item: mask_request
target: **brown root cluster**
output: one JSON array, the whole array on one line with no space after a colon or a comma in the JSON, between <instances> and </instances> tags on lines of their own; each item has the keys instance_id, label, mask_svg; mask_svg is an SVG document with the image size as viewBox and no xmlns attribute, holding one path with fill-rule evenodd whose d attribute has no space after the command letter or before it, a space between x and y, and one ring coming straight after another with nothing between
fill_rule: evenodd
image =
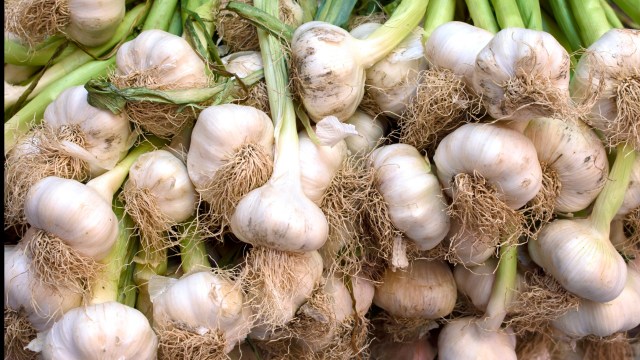
<instances>
[{"instance_id":1,"label":"brown root cluster","mask_svg":"<svg viewBox=\"0 0 640 360\"><path fill-rule=\"evenodd\" d=\"M556 344L552 338L544 332L526 332L525 334L521 334L517 339L516 344L516 353L518 359L549 359L555 353Z\"/></svg>"},{"instance_id":2,"label":"brown root cluster","mask_svg":"<svg viewBox=\"0 0 640 360\"><path fill-rule=\"evenodd\" d=\"M444 69L431 68L420 72L417 77L418 86L414 97L399 120L400 130L400 142L411 145L422 151L426 149L428 153L432 153L442 138L466 122L476 120L484 115L480 99L467 87L463 81L450 70Z\"/></svg>"},{"instance_id":3,"label":"brown root cluster","mask_svg":"<svg viewBox=\"0 0 640 360\"><path fill-rule=\"evenodd\" d=\"M5 2L4 12L5 16L4 24L6 32L14 33L30 47L32 47L49 37L58 34L63 33L70 21L70 16L68 0L13 0Z\"/></svg>"},{"instance_id":4,"label":"brown root cluster","mask_svg":"<svg viewBox=\"0 0 640 360\"><path fill-rule=\"evenodd\" d=\"M591 335L582 339L582 345L584 349L584 360L629 360L634 359L633 349L625 333L617 333L606 337L599 337Z\"/></svg>"},{"instance_id":5,"label":"brown root cluster","mask_svg":"<svg viewBox=\"0 0 640 360\"><path fill-rule=\"evenodd\" d=\"M81 181L87 180L89 173L89 164L85 161L72 156L62 149L62 142L68 141L85 147L85 135L78 125L65 125L55 129L46 125L36 126L8 155L4 165L5 189L5 207L4 212L5 220L5 227L15 227L22 234L27 223L24 211L26 196L31 187L40 180L46 177L53 176Z\"/></svg>"},{"instance_id":6,"label":"brown root cluster","mask_svg":"<svg viewBox=\"0 0 640 360\"><path fill-rule=\"evenodd\" d=\"M25 239L25 251L31 259L30 268L34 275L35 279L55 290L63 290L81 294L85 297L90 296L88 287L100 274L104 266L95 260L91 258L83 256L74 249L65 243L59 238L43 230L36 230L32 236Z\"/></svg>"},{"instance_id":7,"label":"brown root cluster","mask_svg":"<svg viewBox=\"0 0 640 360\"><path fill-rule=\"evenodd\" d=\"M575 295L567 291L557 282L552 277L544 275L538 272L526 272L524 276L524 288L518 292L511 306L510 319L506 322L513 328L516 333L533 332L541 332L548 327L550 322L566 314L568 311L577 309L579 305L580 299Z\"/></svg>"},{"instance_id":8,"label":"brown root cluster","mask_svg":"<svg viewBox=\"0 0 640 360\"><path fill-rule=\"evenodd\" d=\"M533 235L537 234L541 228L553 218L556 199L557 199L560 193L562 186L557 173L551 165L541 161L542 177L542 185L540 190L528 204L526 211L531 224L533 224Z\"/></svg>"},{"instance_id":9,"label":"brown root cluster","mask_svg":"<svg viewBox=\"0 0 640 360\"><path fill-rule=\"evenodd\" d=\"M633 209L629 214L628 213L625 217L623 221L624 225L624 231L627 236L625 243L621 251L626 255L635 257L640 256L640 207Z\"/></svg>"},{"instance_id":10,"label":"brown root cluster","mask_svg":"<svg viewBox=\"0 0 640 360\"><path fill-rule=\"evenodd\" d=\"M374 323L376 328L381 330L385 335L383 336L389 336L393 342L411 342L423 338L428 335L429 331L439 327L439 326L435 320L416 318L409 318L395 317L383 311L379 315L372 319L372 323Z\"/></svg>"},{"instance_id":11,"label":"brown root cluster","mask_svg":"<svg viewBox=\"0 0 640 360\"><path fill-rule=\"evenodd\" d=\"M374 118L380 116L384 113L373 97L370 91L371 87L365 85L365 89L363 97L358 107L358 111L359 110Z\"/></svg>"},{"instance_id":12,"label":"brown root cluster","mask_svg":"<svg viewBox=\"0 0 640 360\"><path fill-rule=\"evenodd\" d=\"M262 111L270 117L271 117L267 88L265 81L260 81L255 84L249 88L248 93L243 97L233 101L233 103L253 107Z\"/></svg>"},{"instance_id":13,"label":"brown root cluster","mask_svg":"<svg viewBox=\"0 0 640 360\"><path fill-rule=\"evenodd\" d=\"M619 84L616 89L616 98L617 116L615 120L607 122L607 127L604 131L609 141L610 145L626 142L636 150L640 150L640 69L635 68L635 73L630 76L620 80Z\"/></svg>"},{"instance_id":14,"label":"brown root cluster","mask_svg":"<svg viewBox=\"0 0 640 360\"><path fill-rule=\"evenodd\" d=\"M35 360L38 354L25 348L29 343L32 340L36 338L36 331L27 318L23 310L17 310L10 309L5 306L4 311L4 359L21 360Z\"/></svg>"},{"instance_id":15,"label":"brown root cluster","mask_svg":"<svg viewBox=\"0 0 640 360\"><path fill-rule=\"evenodd\" d=\"M273 170L273 160L262 146L250 143L246 143L237 149L217 171L208 184L202 188L196 188L202 199L207 203L207 210L202 216L201 220L204 228L211 232L210 236L221 239L223 235L229 231L230 220L239 201L249 192L265 184L269 179Z\"/></svg>"},{"instance_id":16,"label":"brown root cluster","mask_svg":"<svg viewBox=\"0 0 640 360\"><path fill-rule=\"evenodd\" d=\"M237 14L231 11L225 10L230 0L221 0L219 9L214 9L214 18L216 22L216 30L226 45L230 47L230 52L246 51L259 49L259 42L256 28L247 20L241 17ZM237 0L241 3L253 5L253 0Z\"/></svg>"},{"instance_id":17,"label":"brown root cluster","mask_svg":"<svg viewBox=\"0 0 640 360\"><path fill-rule=\"evenodd\" d=\"M385 12L374 12L368 15L356 15L351 17L348 22L347 26L348 32L363 24L368 23L372 23L383 24L389 18Z\"/></svg>"},{"instance_id":18,"label":"brown root cluster","mask_svg":"<svg viewBox=\"0 0 640 360\"><path fill-rule=\"evenodd\" d=\"M215 360L225 360L231 358L225 353L225 348L227 344L224 334L218 329L214 330L209 329L206 333L200 334L186 325L174 321L170 326L155 328L158 335L158 360L185 360L192 359Z\"/></svg>"},{"instance_id":19,"label":"brown root cluster","mask_svg":"<svg viewBox=\"0 0 640 360\"><path fill-rule=\"evenodd\" d=\"M467 231L479 235L478 239L484 239L490 241L487 245L494 247L502 243L516 243L521 235L525 234L525 218L522 212L512 209L503 202L494 186L490 184L482 175L475 171L473 174L457 174L454 179L453 190L453 200L448 210L449 215L457 218L460 222L460 233ZM453 235L451 242L454 242L457 235Z\"/></svg>"}]
</instances>

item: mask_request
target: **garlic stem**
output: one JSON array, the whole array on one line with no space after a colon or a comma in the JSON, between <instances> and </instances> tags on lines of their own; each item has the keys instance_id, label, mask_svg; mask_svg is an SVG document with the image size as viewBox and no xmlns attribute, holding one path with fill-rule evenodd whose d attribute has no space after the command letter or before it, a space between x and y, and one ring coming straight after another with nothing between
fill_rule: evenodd
<instances>
[{"instance_id":1,"label":"garlic stem","mask_svg":"<svg viewBox=\"0 0 640 360\"><path fill-rule=\"evenodd\" d=\"M133 236L132 230L133 228L133 222L129 216L125 214L124 207L116 202L112 208L118 220L118 236L108 255L103 259L100 262L104 267L102 272L91 285L91 297L90 304L97 304L119 300L119 288L122 272L126 265L130 261L127 257Z\"/></svg>"},{"instance_id":2,"label":"garlic stem","mask_svg":"<svg viewBox=\"0 0 640 360\"><path fill-rule=\"evenodd\" d=\"M571 51L576 51L582 48L582 41L580 37L575 18L571 11L567 0L549 0L553 15L561 29L563 34L567 37L571 47Z\"/></svg>"},{"instance_id":3,"label":"garlic stem","mask_svg":"<svg viewBox=\"0 0 640 360\"><path fill-rule=\"evenodd\" d=\"M4 60L6 63L18 65L28 65L39 66L46 65L58 48L68 40L63 37L53 36L47 39L32 49L29 48L23 45L19 40L13 39L5 33L4 42ZM58 59L61 60L78 48L73 45L67 47L59 57Z\"/></svg>"},{"instance_id":4,"label":"garlic stem","mask_svg":"<svg viewBox=\"0 0 640 360\"><path fill-rule=\"evenodd\" d=\"M147 16L144 24L142 30L160 29L161 30L167 31L170 25L173 14L177 6L178 0L156 0L152 2L152 6Z\"/></svg>"},{"instance_id":5,"label":"garlic stem","mask_svg":"<svg viewBox=\"0 0 640 360\"><path fill-rule=\"evenodd\" d=\"M253 24L259 28L269 32L272 35L287 41L290 42L294 31L293 27L283 22L276 16L271 15L253 6L239 2L232 1L226 6L225 10L232 11Z\"/></svg>"},{"instance_id":6,"label":"garlic stem","mask_svg":"<svg viewBox=\"0 0 640 360\"><path fill-rule=\"evenodd\" d=\"M493 33L497 33L500 29L497 23L492 10L489 0L466 0L467 6L474 26L484 29Z\"/></svg>"},{"instance_id":7,"label":"garlic stem","mask_svg":"<svg viewBox=\"0 0 640 360\"><path fill-rule=\"evenodd\" d=\"M456 1L454 0L430 0L426 12L423 29L424 30L422 38L423 45L427 41L433 31L439 26L443 24L454 20Z\"/></svg>"},{"instance_id":8,"label":"garlic stem","mask_svg":"<svg viewBox=\"0 0 640 360\"><path fill-rule=\"evenodd\" d=\"M640 24L640 8L636 0L614 0L613 2L628 16L637 24Z\"/></svg>"},{"instance_id":9,"label":"garlic stem","mask_svg":"<svg viewBox=\"0 0 640 360\"><path fill-rule=\"evenodd\" d=\"M377 29L362 42L361 51L361 58L364 62L364 67L368 68L381 60L395 48L399 42L417 26L425 14L426 8L429 2L422 0L403 0L395 10L392 15L382 26Z\"/></svg>"},{"instance_id":10,"label":"garlic stem","mask_svg":"<svg viewBox=\"0 0 640 360\"><path fill-rule=\"evenodd\" d=\"M197 229L197 219L193 219L193 220L185 222L181 227L180 233L184 235L180 240L180 255L182 268L185 274L195 271L207 269L211 268L204 242L199 231Z\"/></svg>"},{"instance_id":11,"label":"garlic stem","mask_svg":"<svg viewBox=\"0 0 640 360\"><path fill-rule=\"evenodd\" d=\"M572 12L575 18L584 47L588 47L592 44L608 31L612 28L607 19L605 11L600 4L599 0L568 0L570 4Z\"/></svg>"},{"instance_id":12,"label":"garlic stem","mask_svg":"<svg viewBox=\"0 0 640 360\"><path fill-rule=\"evenodd\" d=\"M493 5L498 23L501 29L509 28L513 27L518 28L525 28L525 26L516 3L515 0L491 0Z\"/></svg>"},{"instance_id":13,"label":"garlic stem","mask_svg":"<svg viewBox=\"0 0 640 360\"><path fill-rule=\"evenodd\" d=\"M496 276L492 290L490 299L487 305L486 316L482 325L486 330L493 331L499 330L507 312L507 308L511 302L514 294L514 290L516 286L517 272L517 250L516 245L507 245L500 248L500 258Z\"/></svg>"},{"instance_id":14,"label":"garlic stem","mask_svg":"<svg viewBox=\"0 0 640 360\"><path fill-rule=\"evenodd\" d=\"M519 11L521 15L521 18L525 24L525 27L528 29L542 31L542 17L539 0L516 0Z\"/></svg>"},{"instance_id":15,"label":"garlic stem","mask_svg":"<svg viewBox=\"0 0 640 360\"><path fill-rule=\"evenodd\" d=\"M161 147L165 142L161 140L153 137L148 137L145 141L140 144L130 151L128 155L117 164L114 168L99 176L89 181L86 185L94 189L109 203L111 203L114 195L118 190L127 177L129 170L138 157L145 153Z\"/></svg>"},{"instance_id":16,"label":"garlic stem","mask_svg":"<svg viewBox=\"0 0 640 360\"><path fill-rule=\"evenodd\" d=\"M607 181L604 187L596 199L590 218L593 227L599 231L607 239L610 231L610 225L619 209L622 205L624 199L624 195L629 184L636 154L632 147L624 143L617 146L616 157Z\"/></svg>"},{"instance_id":17,"label":"garlic stem","mask_svg":"<svg viewBox=\"0 0 640 360\"><path fill-rule=\"evenodd\" d=\"M624 28L624 26L609 3L605 0L600 0L600 3L603 8L604 11L610 25L614 28L618 28L620 29Z\"/></svg>"},{"instance_id":18,"label":"garlic stem","mask_svg":"<svg viewBox=\"0 0 640 360\"><path fill-rule=\"evenodd\" d=\"M542 14L542 23L543 31L547 32L553 36L565 49L569 53L573 52L571 44L566 36L558 26L558 25L551 16L544 12ZM572 68L574 68L576 64L576 59L573 55L571 58L572 64Z\"/></svg>"}]
</instances>

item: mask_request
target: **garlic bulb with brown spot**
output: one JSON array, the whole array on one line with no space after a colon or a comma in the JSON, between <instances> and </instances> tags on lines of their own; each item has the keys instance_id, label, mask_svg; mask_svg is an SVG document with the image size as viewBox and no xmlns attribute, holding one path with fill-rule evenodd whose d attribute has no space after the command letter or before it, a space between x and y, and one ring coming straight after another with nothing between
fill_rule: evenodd
<instances>
[{"instance_id":1,"label":"garlic bulb with brown spot","mask_svg":"<svg viewBox=\"0 0 640 360\"><path fill-rule=\"evenodd\" d=\"M448 315L453 310L457 297L455 280L451 271L444 261L430 261L422 259L417 259L410 263L406 271L393 271L386 269L380 284L376 288L373 303L382 308L394 317L408 318L435 319Z\"/></svg>"},{"instance_id":2,"label":"garlic bulb with brown spot","mask_svg":"<svg viewBox=\"0 0 640 360\"><path fill-rule=\"evenodd\" d=\"M480 326L479 319L472 317L462 317L449 322L443 328L438 337L438 353L439 359L446 360L473 359L504 359L517 360L515 349L516 341L515 335L507 329L507 330L492 331L486 330Z\"/></svg>"},{"instance_id":3,"label":"garlic bulb with brown spot","mask_svg":"<svg viewBox=\"0 0 640 360\"><path fill-rule=\"evenodd\" d=\"M569 88L570 58L567 52L552 35L542 31L518 28L505 28L497 33L478 54L475 63L475 72L473 80L473 86L476 92L482 95L483 102L488 112L493 118L501 120L526 120L536 117L569 113L570 101Z\"/></svg>"},{"instance_id":4,"label":"garlic bulb with brown spot","mask_svg":"<svg viewBox=\"0 0 640 360\"><path fill-rule=\"evenodd\" d=\"M336 144L331 146L316 145L309 137L305 130L298 133L299 143L299 150L301 181L302 189L305 195L319 206L326 191L336 173L340 168L347 155L347 147L345 141L341 140Z\"/></svg>"},{"instance_id":5,"label":"garlic bulb with brown spot","mask_svg":"<svg viewBox=\"0 0 640 360\"><path fill-rule=\"evenodd\" d=\"M449 217L446 211L446 204L437 178L431 171L431 167L427 158L422 156L414 147L404 144L394 144L381 147L372 152L372 165L375 170L376 187L388 205L389 216L394 226L416 244L418 250L428 250L433 248L444 239L449 229Z\"/></svg>"}]
</instances>

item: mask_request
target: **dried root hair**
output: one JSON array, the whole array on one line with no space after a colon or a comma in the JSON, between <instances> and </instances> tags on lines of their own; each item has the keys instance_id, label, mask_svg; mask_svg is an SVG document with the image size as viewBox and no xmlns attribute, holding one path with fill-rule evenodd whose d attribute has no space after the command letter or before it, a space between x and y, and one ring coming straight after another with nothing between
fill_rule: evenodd
<instances>
[{"instance_id":1,"label":"dried root hair","mask_svg":"<svg viewBox=\"0 0 640 360\"><path fill-rule=\"evenodd\" d=\"M156 328L156 332L158 336L158 360L164 360L182 359L225 360L230 358L225 352L225 348L227 344L224 334L218 329L210 330L203 334L198 333L187 325L179 322L172 322L169 326Z\"/></svg>"},{"instance_id":2,"label":"dried root hair","mask_svg":"<svg viewBox=\"0 0 640 360\"><path fill-rule=\"evenodd\" d=\"M454 179L453 190L453 200L448 209L448 214L459 219L461 226L459 234L466 230L479 235L478 239L485 239L491 242L486 245L496 247L500 242L512 244L516 243L521 235L526 234L524 214L520 211L514 210L509 207L500 199L497 189L493 186L479 173L474 170L474 174L457 174ZM457 234L452 237L451 242L455 242Z\"/></svg>"},{"instance_id":3,"label":"dried root hair","mask_svg":"<svg viewBox=\"0 0 640 360\"><path fill-rule=\"evenodd\" d=\"M208 229L210 236L222 240L222 236L229 231L231 218L239 201L249 192L265 184L269 179L273 170L273 160L269 153L261 146L253 143L246 143L239 147L216 172L209 182L204 187L196 189L200 195L201 199L206 202L206 210L201 216L201 221L204 229Z\"/></svg>"},{"instance_id":4,"label":"dried root hair","mask_svg":"<svg viewBox=\"0 0 640 360\"><path fill-rule=\"evenodd\" d=\"M389 18L385 12L380 11L378 12L374 12L368 15L360 15L352 16L349 20L347 26L348 32L363 24L368 23L372 23L383 24Z\"/></svg>"},{"instance_id":5,"label":"dried root hair","mask_svg":"<svg viewBox=\"0 0 640 360\"><path fill-rule=\"evenodd\" d=\"M266 326L268 332L275 333L277 329L283 327L291 320L289 311L286 307L291 301L299 289L300 273L294 270L301 268L298 262L306 262L306 255L297 253L279 251L264 247L252 247L245 260L245 265L240 275L240 282L243 286L246 294L246 301L252 308L254 326Z\"/></svg>"},{"instance_id":6,"label":"dried root hair","mask_svg":"<svg viewBox=\"0 0 640 360\"><path fill-rule=\"evenodd\" d=\"M220 37L224 42L230 48L230 52L234 52L254 50L259 50L259 42L256 27L247 20L241 17L237 14L231 11L225 10L230 0L222 0L218 9L214 9L214 17L216 24L216 29ZM252 0L238 0L239 2L250 5L254 5Z\"/></svg>"},{"instance_id":7,"label":"dried root hair","mask_svg":"<svg viewBox=\"0 0 640 360\"><path fill-rule=\"evenodd\" d=\"M5 2L4 15L5 34L7 32L15 34L31 48L44 40L48 37L64 32L65 28L70 24L70 16L68 0L13 0Z\"/></svg>"},{"instance_id":8,"label":"dried root hair","mask_svg":"<svg viewBox=\"0 0 640 360\"><path fill-rule=\"evenodd\" d=\"M141 246L147 252L156 252L164 250L176 245L176 241L171 240L171 235L175 234L171 227L178 224L173 221L165 214L160 209L156 195L148 188L139 188L129 179L126 183L120 195L124 203L125 212L130 215L135 224L136 231L139 234Z\"/></svg>"},{"instance_id":9,"label":"dried root hair","mask_svg":"<svg viewBox=\"0 0 640 360\"><path fill-rule=\"evenodd\" d=\"M383 112L373 97L370 91L371 87L366 85L365 84L365 89L363 97L359 105L358 106L358 110L362 111L368 115L374 118L378 117L383 115Z\"/></svg>"},{"instance_id":10,"label":"dried root hair","mask_svg":"<svg viewBox=\"0 0 640 360\"><path fill-rule=\"evenodd\" d=\"M35 360L38 354L25 348L31 340L35 339L37 333L27 318L24 310L17 310L10 309L5 306L4 311L4 358L15 360Z\"/></svg>"},{"instance_id":11,"label":"dried root hair","mask_svg":"<svg viewBox=\"0 0 640 360\"><path fill-rule=\"evenodd\" d=\"M296 340L302 343L314 342L321 349L329 345L336 332L338 325L332 305L333 298L322 290L323 284L319 284L308 301L299 308L295 317L287 325L287 329Z\"/></svg>"},{"instance_id":12,"label":"dried root hair","mask_svg":"<svg viewBox=\"0 0 640 360\"><path fill-rule=\"evenodd\" d=\"M85 135L78 125L64 125L55 129L46 125L39 125L33 129L8 155L4 165L5 175L5 196L4 205L5 227L15 227L21 235L26 229L27 220L24 211L26 196L31 187L40 180L46 177L51 176L77 180L83 182L89 178L89 164L85 161L70 155L62 149L62 141L68 141L85 147ZM32 150L20 151L21 146L32 148Z\"/></svg>"},{"instance_id":13,"label":"dried root hair","mask_svg":"<svg viewBox=\"0 0 640 360\"><path fill-rule=\"evenodd\" d=\"M85 298L90 298L89 284L93 283L103 270L104 266L92 258L84 256L55 236L43 230L35 230L32 236L25 239L25 251L31 260L30 269L33 273L36 280L54 290L69 291L80 294Z\"/></svg>"},{"instance_id":14,"label":"dried root hair","mask_svg":"<svg viewBox=\"0 0 640 360\"><path fill-rule=\"evenodd\" d=\"M389 336L393 342L410 342L425 337L429 332L431 330L439 327L438 323L434 320L415 318L407 318L395 317L383 311L372 320L385 334Z\"/></svg>"},{"instance_id":15,"label":"dried root hair","mask_svg":"<svg viewBox=\"0 0 640 360\"><path fill-rule=\"evenodd\" d=\"M462 80L450 70L444 69L431 68L419 72L417 76L418 87L414 96L399 120L400 130L400 142L414 146L420 151L427 150L428 153L432 153L441 139L458 127L469 121L477 120L484 115L480 98L471 91Z\"/></svg>"},{"instance_id":16,"label":"dried root hair","mask_svg":"<svg viewBox=\"0 0 640 360\"><path fill-rule=\"evenodd\" d=\"M557 319L569 311L578 308L580 300L577 296L567 291L557 282L552 277L544 275L538 272L526 272L524 276L524 289L518 292L513 301L507 324L511 326L516 333L533 332L541 332L548 327L550 321Z\"/></svg>"},{"instance_id":17,"label":"dried root hair","mask_svg":"<svg viewBox=\"0 0 640 360\"><path fill-rule=\"evenodd\" d=\"M371 184L371 180L366 167L366 159L355 155L347 157L329 185L322 198L320 207L325 215L329 226L328 244L342 244L342 248L335 253L330 254L332 260L331 264L325 264L325 268L329 267L329 274L340 272L354 277L362 271L363 263L367 262L367 256L363 254L366 250L366 245L363 241L365 236L363 207L367 202Z\"/></svg>"},{"instance_id":18,"label":"dried root hair","mask_svg":"<svg viewBox=\"0 0 640 360\"><path fill-rule=\"evenodd\" d=\"M249 88L248 93L243 97L239 99L233 101L233 103L253 107L262 111L270 117L271 117L269 101L268 97L267 86L265 81L260 81L255 84Z\"/></svg>"},{"instance_id":19,"label":"dried root hair","mask_svg":"<svg viewBox=\"0 0 640 360\"><path fill-rule=\"evenodd\" d=\"M600 337L589 335L581 340L585 352L584 359L587 360L629 360L634 359L633 349L627 337L626 333L618 333L605 337Z\"/></svg>"},{"instance_id":20,"label":"dried root hair","mask_svg":"<svg viewBox=\"0 0 640 360\"><path fill-rule=\"evenodd\" d=\"M517 358L525 360L542 359L551 359L556 347L556 342L545 332L527 332L518 336L516 343L516 350Z\"/></svg>"},{"instance_id":21,"label":"dried root hair","mask_svg":"<svg viewBox=\"0 0 640 360\"><path fill-rule=\"evenodd\" d=\"M169 139L180 133L187 127L191 126L198 116L198 112L195 107L142 101L126 101L125 112L129 120L135 125L136 129L141 129L162 138ZM173 90L197 88L201 88L209 85L209 79L204 78L200 81L189 83L167 83L158 82L162 75L162 68L157 66L150 68L132 72L125 75L119 75L113 72L109 77L109 81L120 89L135 87L145 87L152 90ZM204 103L198 105L208 105Z\"/></svg>"},{"instance_id":22,"label":"dried root hair","mask_svg":"<svg viewBox=\"0 0 640 360\"><path fill-rule=\"evenodd\" d=\"M623 221L624 225L624 231L627 237L626 241L621 250L625 255L636 257L640 256L640 207L637 207L628 214L625 217Z\"/></svg>"},{"instance_id":23,"label":"dried root hair","mask_svg":"<svg viewBox=\"0 0 640 360\"><path fill-rule=\"evenodd\" d=\"M554 213L555 203L560 193L562 186L557 173L551 164L545 162L541 162L542 176L542 187L532 200L530 200L525 211L527 217L532 226L532 236L534 239L543 226L552 220Z\"/></svg>"}]
</instances>

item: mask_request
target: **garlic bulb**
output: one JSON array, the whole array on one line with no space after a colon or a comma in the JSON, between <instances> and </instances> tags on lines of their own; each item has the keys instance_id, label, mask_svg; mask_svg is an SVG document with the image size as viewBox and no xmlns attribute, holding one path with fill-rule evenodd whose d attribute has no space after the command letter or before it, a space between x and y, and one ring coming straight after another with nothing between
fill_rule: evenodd
<instances>
[{"instance_id":1,"label":"garlic bulb","mask_svg":"<svg viewBox=\"0 0 640 360\"><path fill-rule=\"evenodd\" d=\"M636 150L640 150L640 129L637 118L638 110L637 93L638 89L637 80L637 70L640 66L640 55L637 50L640 46L640 31L633 29L611 29L591 45L580 59L576 67L574 77L571 84L572 95L579 99L596 97L588 119L589 124L603 132L609 144L614 145L626 141Z\"/></svg>"},{"instance_id":2,"label":"garlic bulb","mask_svg":"<svg viewBox=\"0 0 640 360\"><path fill-rule=\"evenodd\" d=\"M602 234L594 227L589 219L576 219L572 220L556 220L543 227L536 240L529 241L528 247L531 258L566 289L582 298L598 302L605 302L613 300L622 292L626 282L627 274L627 268L624 260L609 241L608 234Z\"/></svg>"},{"instance_id":3,"label":"garlic bulb","mask_svg":"<svg viewBox=\"0 0 640 360\"><path fill-rule=\"evenodd\" d=\"M554 207L556 212L575 212L583 209L593 202L604 186L608 175L608 163L606 151L597 135L586 125L577 119L566 121L550 118L538 118L530 121L523 134L531 140L536 149L539 161L547 168L547 172L554 178L554 183L561 185L556 197Z\"/></svg>"},{"instance_id":4,"label":"garlic bulb","mask_svg":"<svg viewBox=\"0 0 640 360\"><path fill-rule=\"evenodd\" d=\"M117 359L156 359L158 340L145 316L136 309L114 302L107 302L84 307L78 307L67 312L60 320L56 322L47 334L42 345L42 356L43 360L58 359L86 359L95 358L98 353L102 358Z\"/></svg>"},{"instance_id":5,"label":"garlic bulb","mask_svg":"<svg viewBox=\"0 0 640 360\"><path fill-rule=\"evenodd\" d=\"M370 93L380 109L387 115L397 119L405 110L411 99L415 95L417 86L417 74L428 67L423 54L422 35L423 31L422 27L417 27L385 57L366 70L366 78L365 83L369 88ZM375 23L365 23L351 30L351 35L359 39L364 39L382 25Z\"/></svg>"},{"instance_id":6,"label":"garlic bulb","mask_svg":"<svg viewBox=\"0 0 640 360\"><path fill-rule=\"evenodd\" d=\"M639 207L640 207L640 157L636 153L636 158L631 171L631 176L630 180L629 185L625 193L622 205L618 211L617 216L625 216Z\"/></svg>"},{"instance_id":7,"label":"garlic bulb","mask_svg":"<svg viewBox=\"0 0 640 360\"><path fill-rule=\"evenodd\" d=\"M492 33L483 29L463 22L455 21L451 21L438 26L430 35L424 46L424 53L426 58L430 65L438 69L448 69L461 78L467 86L471 89L475 70L474 68L477 55L489 42L493 37Z\"/></svg>"},{"instance_id":8,"label":"garlic bulb","mask_svg":"<svg viewBox=\"0 0 640 360\"><path fill-rule=\"evenodd\" d=\"M519 28L505 28L497 33L478 54L475 63L475 72L473 80L473 87L478 94L482 94L483 102L488 112L493 118L501 120L523 120L543 116L550 116L556 113L565 113L569 103L569 75L570 58L567 52L552 35L545 32Z\"/></svg>"},{"instance_id":9,"label":"garlic bulb","mask_svg":"<svg viewBox=\"0 0 640 360\"><path fill-rule=\"evenodd\" d=\"M489 331L482 328L478 319L471 317L463 317L451 321L446 324L438 336L438 353L439 359L446 360L471 359L517 359L515 350L516 340L515 335L508 330L504 331Z\"/></svg>"},{"instance_id":10,"label":"garlic bulb","mask_svg":"<svg viewBox=\"0 0 640 360\"><path fill-rule=\"evenodd\" d=\"M67 35L85 46L94 47L102 44L111 39L115 32L117 27L124 17L126 1L122 0L103 2L97 2L93 0L67 0L69 12L69 24L65 31Z\"/></svg>"},{"instance_id":11,"label":"garlic bulb","mask_svg":"<svg viewBox=\"0 0 640 360\"><path fill-rule=\"evenodd\" d=\"M388 205L389 216L394 226L414 242L419 250L428 250L434 248L446 235L449 229L449 217L446 211L446 206L438 180L432 172L427 158L422 156L414 147L404 144L394 144L381 147L372 152L372 165L375 169L376 187Z\"/></svg>"},{"instance_id":12,"label":"garlic bulb","mask_svg":"<svg viewBox=\"0 0 640 360\"><path fill-rule=\"evenodd\" d=\"M334 176L342 165L347 155L347 147L345 141L341 140L334 146L324 146L314 144L305 131L301 131L298 135L299 141L299 150L301 181L302 189L305 195L319 206L326 191Z\"/></svg>"},{"instance_id":13,"label":"garlic bulb","mask_svg":"<svg viewBox=\"0 0 640 360\"><path fill-rule=\"evenodd\" d=\"M380 145L382 139L387 132L389 126L387 122L381 117L374 118L364 112L357 110L354 114L345 121L345 123L354 125L359 135L357 136L350 136L344 139L351 154L356 154L365 155L372 151L376 146Z\"/></svg>"},{"instance_id":14,"label":"garlic bulb","mask_svg":"<svg viewBox=\"0 0 640 360\"><path fill-rule=\"evenodd\" d=\"M622 292L612 300L604 302L598 302L585 299L582 299L578 308L570 311L556 320L552 322L552 325L571 337L581 337L589 335L594 335L603 337L608 336L617 332L623 332L634 328L640 325L640 309L637 305L640 300L640 268L634 268L634 264L629 263L626 280Z\"/></svg>"},{"instance_id":15,"label":"garlic bulb","mask_svg":"<svg viewBox=\"0 0 640 360\"><path fill-rule=\"evenodd\" d=\"M241 78L244 78L256 71L263 69L263 65L260 52L256 51L242 51L233 53L221 58L221 60L225 66L226 71L234 74Z\"/></svg>"},{"instance_id":16,"label":"garlic bulb","mask_svg":"<svg viewBox=\"0 0 640 360\"><path fill-rule=\"evenodd\" d=\"M454 268L453 274L456 282L457 288L462 294L467 296L476 308L480 310L485 311L490 298L495 277L495 273L497 266L497 259L493 258L480 265L469 268L459 265Z\"/></svg>"},{"instance_id":17,"label":"garlic bulb","mask_svg":"<svg viewBox=\"0 0 640 360\"><path fill-rule=\"evenodd\" d=\"M34 274L30 271L30 259L21 248L13 249L8 254L6 244L5 246L4 269L4 286L5 308L16 310L24 309L29 321L36 331L41 332L48 330L65 312L81 305L81 294L52 288L34 278ZM31 236L32 229L27 231L25 237Z\"/></svg>"},{"instance_id":18,"label":"garlic bulb","mask_svg":"<svg viewBox=\"0 0 640 360\"><path fill-rule=\"evenodd\" d=\"M251 327L251 310L245 304L240 286L221 274L217 274L209 271L202 271L187 275L177 280L169 278L152 277L150 281L150 291L153 304L153 317L156 328L165 331L177 327L201 335L208 333L221 332L223 336L224 353L228 353L239 343L244 340Z\"/></svg>"},{"instance_id":19,"label":"garlic bulb","mask_svg":"<svg viewBox=\"0 0 640 360\"><path fill-rule=\"evenodd\" d=\"M496 253L495 239L483 234L475 233L470 229L461 227L460 220L456 217L452 217L450 230L445 240L448 245L449 249L447 257L448 261L455 263L460 263L466 266L473 266L482 265Z\"/></svg>"},{"instance_id":20,"label":"garlic bulb","mask_svg":"<svg viewBox=\"0 0 640 360\"><path fill-rule=\"evenodd\" d=\"M381 284L376 288L373 301L375 305L382 308L394 317L407 318L436 319L449 314L453 309L457 298L456 285L453 275L445 262L441 261L430 261L422 259L417 259L410 263L407 271L397 271L385 270Z\"/></svg>"},{"instance_id":21,"label":"garlic bulb","mask_svg":"<svg viewBox=\"0 0 640 360\"><path fill-rule=\"evenodd\" d=\"M535 148L529 139L516 131L492 124L469 123L460 127L443 139L440 143L434 155L434 160L439 178L445 190L449 196L453 195L452 185L455 175L465 173L470 174L476 171L483 175L488 182L497 189L502 201L514 210L523 206L534 197L541 187L542 175Z\"/></svg>"}]
</instances>

